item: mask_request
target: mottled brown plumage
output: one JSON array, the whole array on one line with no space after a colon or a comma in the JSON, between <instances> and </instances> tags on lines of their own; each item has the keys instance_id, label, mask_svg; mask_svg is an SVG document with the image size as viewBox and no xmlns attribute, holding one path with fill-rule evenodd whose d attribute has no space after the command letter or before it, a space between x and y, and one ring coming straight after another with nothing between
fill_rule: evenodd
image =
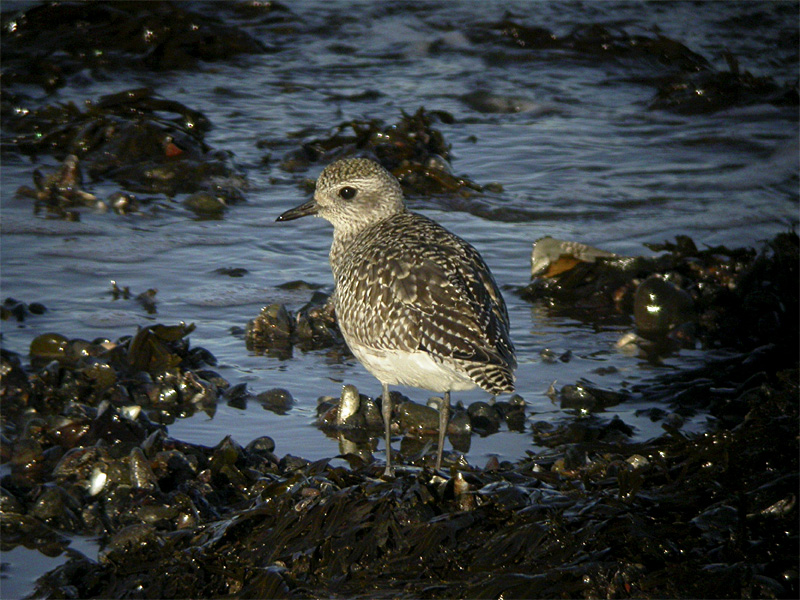
<instances>
[{"instance_id":1,"label":"mottled brown plumage","mask_svg":"<svg viewBox=\"0 0 800 600\"><path fill-rule=\"evenodd\" d=\"M336 313L348 344L372 349L408 352L425 352L460 371L476 385L494 394L513 391L514 354L508 335L508 315L501 295L487 267L475 249L426 217L410 212L401 212L365 228L332 259L332 266L337 286ZM417 386L441 393L449 390L433 382L416 381L401 372L377 377L387 383Z\"/></svg>"},{"instance_id":2,"label":"mottled brown plumage","mask_svg":"<svg viewBox=\"0 0 800 600\"><path fill-rule=\"evenodd\" d=\"M366 159L350 159L334 162L321 173L313 200L283 214L278 220L289 220L314 213L332 222L335 233L329 257L336 285L335 296L336 317L344 337L356 357L383 385L383 412L386 423L387 473L391 473L389 438L390 403L388 385L410 385L445 394L445 402L441 409L437 469L441 462L442 445L447 422L450 391L479 387L494 394L513 391L516 362L510 337L508 313L500 291L480 254L469 244L426 217L406 210L398 181L377 163Z\"/></svg>"}]
</instances>

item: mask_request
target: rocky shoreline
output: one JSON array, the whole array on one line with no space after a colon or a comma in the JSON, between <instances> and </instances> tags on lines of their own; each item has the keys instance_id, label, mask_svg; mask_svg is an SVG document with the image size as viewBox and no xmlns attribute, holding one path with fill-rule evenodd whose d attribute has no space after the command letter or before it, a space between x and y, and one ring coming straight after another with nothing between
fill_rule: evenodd
<instances>
[{"instance_id":1,"label":"rocky shoreline","mask_svg":"<svg viewBox=\"0 0 800 600\"><path fill-rule=\"evenodd\" d=\"M170 422L199 410L212 412L218 402L241 402L247 388L232 386L212 370L216 360L208 351L190 344L191 325L152 325L117 340L72 340L56 334L39 335L31 344L29 366L21 356L2 350L2 461L11 471L2 478L2 548L23 544L50 553L68 552L69 561L40 578L33 597L381 597L788 597L797 595L798 360L791 327L796 326L797 299L788 292L797 282L797 235L778 237L734 277L740 302L731 304L742 319L783 326L783 337L768 327L743 328L728 357L644 389L620 392L565 387L558 393L565 410L574 396L615 403L637 395L663 405L663 436L641 443L629 442L630 428L619 419L595 419L591 404L578 406L585 414L556 424L520 421L543 451L518 460L469 465L450 452L445 472L430 469L430 446L401 444L402 467L394 480L381 479L382 465L371 456L367 420L351 429L363 444L332 458L313 462L280 452L267 435L242 446L230 435L212 448L169 437ZM706 409L713 418L706 433L689 436L664 414ZM394 414L405 440L425 438L422 413L405 409ZM96 560L69 549L68 533L98 537L102 548ZM7 302L4 317L25 316L25 304ZM326 313L312 309L292 322L312 323ZM313 343L314 337L288 334L279 343ZM474 411L465 414L468 434L484 415ZM259 395L262 402L287 402L285 393ZM713 323L725 322L722 304ZM319 344L336 343L324 335Z\"/></svg>"}]
</instances>

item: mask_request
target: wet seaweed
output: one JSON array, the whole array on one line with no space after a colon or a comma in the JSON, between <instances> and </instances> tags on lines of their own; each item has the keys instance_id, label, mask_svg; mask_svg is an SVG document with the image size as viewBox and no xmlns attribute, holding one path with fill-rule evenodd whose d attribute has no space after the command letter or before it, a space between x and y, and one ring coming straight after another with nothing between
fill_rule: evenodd
<instances>
[{"instance_id":1,"label":"wet seaweed","mask_svg":"<svg viewBox=\"0 0 800 600\"><path fill-rule=\"evenodd\" d=\"M397 123L389 125L378 119L366 121L354 120L339 124L328 137L312 139L303 143L301 148L288 154L281 164L283 170L294 171L305 169L314 164L326 164L338 159L353 156L369 156L380 163L397 177L407 194L424 196L461 194L467 196L482 192L482 187L466 178L453 175L450 165L450 145L446 143L441 132L432 126L437 122L452 123L454 119L451 114L441 111L431 111L421 107L415 114L404 113Z\"/></svg>"},{"instance_id":2,"label":"wet seaweed","mask_svg":"<svg viewBox=\"0 0 800 600\"><path fill-rule=\"evenodd\" d=\"M636 34L630 33L622 28L594 23L578 25L566 34L557 34L545 27L523 24L515 15L508 14L499 22L473 27L468 34L476 43L510 47L522 52L540 55L559 52L574 60L585 61L593 65L599 62L614 62L623 66L629 80L656 88L656 92L649 102L649 108L689 115L705 114L735 107L757 104L772 104L778 106L797 106L799 101L797 81L780 84L770 77L754 75L740 67L738 59L730 52L724 53L728 71L716 70L709 60L680 42L659 33Z\"/></svg>"},{"instance_id":3,"label":"wet seaweed","mask_svg":"<svg viewBox=\"0 0 800 600\"><path fill-rule=\"evenodd\" d=\"M666 422L663 435L645 442L630 442L630 429L623 421L592 415L545 426L533 422L532 439L539 448L515 463L491 461L483 468L459 463L444 474L407 462L394 479L380 479L381 467L369 455L349 456L349 467L330 459L311 462L289 455L278 458L274 442L266 436L243 447L229 436L212 448L168 437L168 420L240 394L209 369L214 358L187 342L193 326L152 325L115 342L71 340L53 333L33 340L29 367L15 354L2 350L2 461L9 471L1 478L0 512L3 550L22 544L50 554L67 553L67 562L39 579L33 597L266 597L305 598L324 596L373 597L741 597L794 598L798 592L798 394L800 390L796 340L787 335L684 374L625 392L630 396L661 401L678 409L706 406L714 419L703 434L688 434ZM741 253L750 260L734 279L737 290L788 291L773 280L783 271L796 280L796 239L779 235L760 254ZM95 560L68 548L68 534L99 535L102 549ZM624 401L617 392L577 384L602 402ZM740 315L755 318L764 311L764 304L743 301ZM491 408L503 416L520 409L512 402ZM680 253L697 258L690 245L682 243ZM743 335L738 344L756 344L760 339ZM782 323L792 323L787 311L775 313ZM283 390L271 390L262 397L285 397ZM487 418L486 406L472 411Z\"/></svg>"},{"instance_id":4,"label":"wet seaweed","mask_svg":"<svg viewBox=\"0 0 800 600\"><path fill-rule=\"evenodd\" d=\"M90 69L98 76L119 69L166 71L194 68L201 61L209 62L227 60L242 54L266 53L270 48L239 27L230 24L230 12L223 9L219 15L202 4L193 5L159 2L49 2L19 10L4 10L2 14L3 81L4 85L35 84L50 92L64 85L66 79L83 69ZM289 16L288 10L277 2L266 2L252 9L263 17L270 13L273 19Z\"/></svg>"},{"instance_id":5,"label":"wet seaweed","mask_svg":"<svg viewBox=\"0 0 800 600\"><path fill-rule=\"evenodd\" d=\"M535 277L529 285L517 291L528 301L550 301L554 313L607 324L629 324L632 319L641 334L658 340L673 335L674 345L702 343L708 348L751 348L773 343L790 350L799 327L798 316L800 309L794 289L799 276L798 261L800 242L796 233L788 232L771 239L760 252L747 248L730 249L725 247L698 248L690 238L679 235L676 241L648 245L649 249L660 254L650 257L600 257L593 262L572 261L562 270ZM644 311L642 304L644 300L654 302L658 310ZM656 352L670 349L668 345L654 348Z\"/></svg>"},{"instance_id":6,"label":"wet seaweed","mask_svg":"<svg viewBox=\"0 0 800 600\"><path fill-rule=\"evenodd\" d=\"M4 118L3 150L33 154L51 154L63 161L58 169L46 176L36 169L33 174L34 189L22 186L17 194L34 199L34 211L45 211L48 215L71 219L79 218L77 209L84 207L103 212L110 210L120 214L137 213L153 198L138 198L130 193L114 192L106 201L83 189L83 172L91 182L113 181L129 192L166 195L191 194L183 203L199 215L217 216L227 205L242 201L246 180L238 171L228 154L210 149L203 140L210 124L206 117L178 102L162 98L146 87L105 96L95 103L88 102L84 111L70 103L14 112L13 116Z\"/></svg>"}]
</instances>

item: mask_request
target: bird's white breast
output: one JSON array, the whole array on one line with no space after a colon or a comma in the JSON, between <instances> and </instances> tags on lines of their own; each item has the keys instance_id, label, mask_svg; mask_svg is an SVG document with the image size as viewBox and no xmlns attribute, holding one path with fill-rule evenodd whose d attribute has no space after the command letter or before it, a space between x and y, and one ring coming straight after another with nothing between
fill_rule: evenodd
<instances>
[{"instance_id":1,"label":"bird's white breast","mask_svg":"<svg viewBox=\"0 0 800 600\"><path fill-rule=\"evenodd\" d=\"M423 388L438 393L474 389L478 385L464 374L437 360L430 354L422 351L408 352L393 350L382 350L350 344L351 351L370 373L383 383L390 385L400 385Z\"/></svg>"}]
</instances>

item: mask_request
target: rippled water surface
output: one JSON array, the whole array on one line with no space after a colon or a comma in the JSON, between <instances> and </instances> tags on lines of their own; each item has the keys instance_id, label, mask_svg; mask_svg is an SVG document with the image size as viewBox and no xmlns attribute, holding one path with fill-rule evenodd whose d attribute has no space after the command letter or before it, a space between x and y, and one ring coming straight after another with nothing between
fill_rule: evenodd
<instances>
[{"instance_id":1,"label":"rippled water surface","mask_svg":"<svg viewBox=\"0 0 800 600\"><path fill-rule=\"evenodd\" d=\"M798 223L798 109L757 102L708 113L687 114L650 108L660 67L650 59L629 57L602 59L561 50L533 50L483 41L475 32L510 13L515 21L565 35L578 25L598 24L652 37L656 31L683 44L721 70L728 70L725 52L737 57L740 69L784 83L797 79L797 3L468 2L352 3L305 2L288 4L292 17L285 29L238 22L274 51L168 73L79 74L49 97L34 89L42 104L89 99L143 85L205 114L214 125L206 140L214 148L229 151L247 178L246 203L231 207L220 221L199 220L176 201L169 209L128 216L84 211L78 224L33 215L30 199L14 195L20 185L31 185L32 169L55 167L53 157L27 158L7 148L2 157L2 297L43 303L49 311L22 323L2 321L2 345L25 356L34 336L51 330L71 337L115 339L149 323L195 322L191 343L207 348L218 358L220 375L257 393L276 387L288 388L298 404L282 417L251 403L244 410L220 404L213 417L202 413L168 426L172 437L212 445L230 433L242 445L263 434L275 438L278 452L313 459L337 455L339 445L312 426L318 396L338 394L343 383L354 383L363 394L378 395L381 386L353 359L333 363L324 352L300 352L285 360L253 354L230 328L243 327L266 304L280 302L295 310L309 300L308 290L287 291L277 286L298 279L332 289L332 278L327 260L332 228L321 219L275 224L276 215L307 198L299 179L316 177L321 166L299 174L281 170L282 159L304 139L328 135L336 125L351 119L380 119L389 124L421 107L450 112L454 122L435 124L452 148L452 170L481 184L500 183L503 190L480 198L484 210L452 210L441 199L414 197L408 203L472 243L484 255L507 299L519 361L518 386L533 421L575 418L545 396L548 386L585 380L616 391L704 361L702 349L684 351L656 366L614 347L631 326L599 326L555 316L546 307L523 301L515 291L529 282L531 242L545 235L579 241L625 255L650 253L642 244L689 235L700 245L755 246ZM534 448L530 433L503 432L483 438L474 435L467 460L481 466L491 455L514 460ZM642 440L660 434L660 425L634 414L643 406L622 404L600 418L620 415ZM149 315L132 300L113 300L111 279L137 293L156 287L157 315ZM571 350L572 360L548 365L539 356L548 347L560 355ZM98 182L85 187L102 198L119 189L111 182ZM238 279L216 273L223 267L242 267L248 274ZM686 430L701 430L706 418L701 413L686 421ZM477 391L453 395L465 403L487 398ZM413 400L425 401L427 391L403 389Z\"/></svg>"}]
</instances>

